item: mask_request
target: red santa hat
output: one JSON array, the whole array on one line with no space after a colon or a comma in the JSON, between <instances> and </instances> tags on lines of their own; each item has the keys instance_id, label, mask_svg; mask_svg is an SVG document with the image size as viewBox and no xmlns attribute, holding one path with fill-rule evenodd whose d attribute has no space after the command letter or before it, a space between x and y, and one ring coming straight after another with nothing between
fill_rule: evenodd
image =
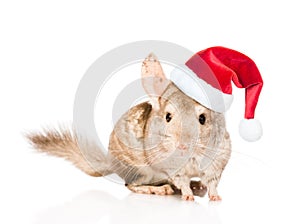
<instances>
[{"instance_id":1,"label":"red santa hat","mask_svg":"<svg viewBox=\"0 0 300 224\"><path fill-rule=\"evenodd\" d=\"M240 134L246 141L256 141L262 136L262 128L260 122L254 118L255 110L263 84L263 80L257 67L253 61L247 56L237 51L222 47L212 47L201 51L192 56L185 64L174 69L171 73L170 79L180 90L204 106L214 111L222 113L229 109L233 99L231 80L238 88L245 88L245 111L244 120L242 120L239 127Z\"/></svg>"}]
</instances>

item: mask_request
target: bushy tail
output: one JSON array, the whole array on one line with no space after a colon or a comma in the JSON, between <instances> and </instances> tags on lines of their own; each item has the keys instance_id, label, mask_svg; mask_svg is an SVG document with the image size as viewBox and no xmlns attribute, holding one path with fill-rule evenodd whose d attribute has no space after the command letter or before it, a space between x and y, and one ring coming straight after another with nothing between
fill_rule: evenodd
<instances>
[{"instance_id":1,"label":"bushy tail","mask_svg":"<svg viewBox=\"0 0 300 224\"><path fill-rule=\"evenodd\" d=\"M93 176L104 176L110 174L108 162L104 153L97 145L92 143L78 135L75 130L69 129L60 128L58 129L44 129L42 132L25 134L27 139L28 139L30 143L36 150L40 152L44 152L50 155L61 157L71 162L78 168L87 174Z\"/></svg>"}]
</instances>

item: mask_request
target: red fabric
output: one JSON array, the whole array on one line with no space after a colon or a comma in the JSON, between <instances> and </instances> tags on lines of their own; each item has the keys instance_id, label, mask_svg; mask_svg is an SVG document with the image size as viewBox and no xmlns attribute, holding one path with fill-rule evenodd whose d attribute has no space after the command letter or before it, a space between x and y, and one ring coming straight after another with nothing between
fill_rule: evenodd
<instances>
[{"instance_id":1,"label":"red fabric","mask_svg":"<svg viewBox=\"0 0 300 224\"><path fill-rule=\"evenodd\" d=\"M250 119L254 118L254 113L263 84L263 81L259 71L255 63L247 56L237 51L223 47L211 47L196 54L185 63L197 76L205 81L209 84L227 94L232 94L232 89L231 80L237 87L246 89L245 98L246 102L245 111L245 118Z\"/></svg>"}]
</instances>

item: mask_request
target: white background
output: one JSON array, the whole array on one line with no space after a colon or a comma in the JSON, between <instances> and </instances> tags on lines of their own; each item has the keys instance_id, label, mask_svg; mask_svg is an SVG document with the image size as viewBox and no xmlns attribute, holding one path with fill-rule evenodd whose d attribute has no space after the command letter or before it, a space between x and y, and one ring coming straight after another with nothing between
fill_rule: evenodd
<instances>
[{"instance_id":1,"label":"white background","mask_svg":"<svg viewBox=\"0 0 300 224\"><path fill-rule=\"evenodd\" d=\"M0 2L0 89L1 105L0 128L0 223L188 223L299 223L299 188L299 149L299 94L298 90L300 41L299 28L300 15L297 1L129 1L47 1L12 1ZM207 198L197 198L196 203L182 201L174 196L164 197L131 194L125 187L102 178L94 178L87 176L66 162L62 160L35 153L28 145L22 136L22 132L61 122L71 123L74 98L76 90L81 78L90 65L100 56L111 49L129 42L149 39L165 40L176 43L194 51L217 45L229 47L245 53L257 63L265 82L256 113L258 119L262 120L264 131L263 139L255 143L247 143L238 137L237 126L239 121L243 116L243 104L244 90L234 90L235 99L233 105L227 114L227 125L232 137L233 145L233 155L218 187L223 200L220 204L209 203ZM112 127L102 124L108 134ZM103 103L103 112L110 109Z\"/></svg>"}]
</instances>

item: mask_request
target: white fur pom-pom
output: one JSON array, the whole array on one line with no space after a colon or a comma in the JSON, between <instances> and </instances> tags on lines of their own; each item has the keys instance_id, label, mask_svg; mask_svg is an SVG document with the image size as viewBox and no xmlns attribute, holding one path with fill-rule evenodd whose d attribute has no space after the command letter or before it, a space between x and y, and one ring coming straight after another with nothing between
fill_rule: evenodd
<instances>
[{"instance_id":1,"label":"white fur pom-pom","mask_svg":"<svg viewBox=\"0 0 300 224\"><path fill-rule=\"evenodd\" d=\"M243 139L247 141L252 142L259 140L261 137L263 132L261 123L258 120L254 119L242 119L239 126L239 131L240 135Z\"/></svg>"}]
</instances>

